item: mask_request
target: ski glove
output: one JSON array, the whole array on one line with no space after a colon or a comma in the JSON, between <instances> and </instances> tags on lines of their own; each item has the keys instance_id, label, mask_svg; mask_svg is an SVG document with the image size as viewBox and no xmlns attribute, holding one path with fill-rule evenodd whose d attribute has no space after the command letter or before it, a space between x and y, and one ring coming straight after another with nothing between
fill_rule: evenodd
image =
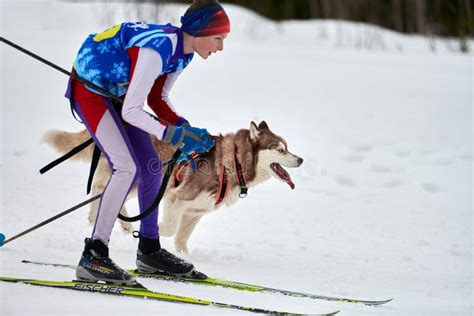
<instances>
[{"instance_id":1,"label":"ski glove","mask_svg":"<svg viewBox=\"0 0 474 316\"><path fill-rule=\"evenodd\" d=\"M163 134L163 141L167 142L179 148L182 152L184 154L190 157L194 153L204 153L210 151L214 147L215 143L213 139L210 136L206 129L203 129L190 126L184 126L180 127L171 125L168 125L165 130Z\"/></svg>"}]
</instances>

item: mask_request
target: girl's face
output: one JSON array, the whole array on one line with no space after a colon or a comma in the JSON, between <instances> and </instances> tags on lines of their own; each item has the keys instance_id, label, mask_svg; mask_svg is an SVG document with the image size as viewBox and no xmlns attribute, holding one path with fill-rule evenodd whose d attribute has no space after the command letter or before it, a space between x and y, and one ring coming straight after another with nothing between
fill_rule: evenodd
<instances>
[{"instance_id":1,"label":"girl's face","mask_svg":"<svg viewBox=\"0 0 474 316\"><path fill-rule=\"evenodd\" d=\"M222 51L224 48L224 41L228 34L229 33L224 33L220 34L202 37L195 37L194 42L194 51L198 53L203 59L207 59L212 53L216 53L218 51Z\"/></svg>"}]
</instances>

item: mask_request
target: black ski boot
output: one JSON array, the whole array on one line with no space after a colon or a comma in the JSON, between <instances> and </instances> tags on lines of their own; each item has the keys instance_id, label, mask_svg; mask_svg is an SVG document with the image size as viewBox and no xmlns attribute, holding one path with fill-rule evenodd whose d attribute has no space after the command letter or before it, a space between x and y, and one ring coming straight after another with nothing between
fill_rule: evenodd
<instances>
[{"instance_id":1,"label":"black ski boot","mask_svg":"<svg viewBox=\"0 0 474 316\"><path fill-rule=\"evenodd\" d=\"M99 240L92 240L86 237L85 242L85 248L79 263L76 269L76 278L79 280L89 282L97 282L101 281L118 285L138 287L140 286L129 273L116 265L109 257L109 250L107 246Z\"/></svg>"},{"instance_id":2,"label":"black ski boot","mask_svg":"<svg viewBox=\"0 0 474 316\"><path fill-rule=\"evenodd\" d=\"M176 256L162 248L158 239L150 239L139 236L139 244L137 252L137 258L136 263L138 271L144 273L161 273L178 276L204 279L206 276L199 272L195 271L193 264L190 263Z\"/></svg>"}]
</instances>

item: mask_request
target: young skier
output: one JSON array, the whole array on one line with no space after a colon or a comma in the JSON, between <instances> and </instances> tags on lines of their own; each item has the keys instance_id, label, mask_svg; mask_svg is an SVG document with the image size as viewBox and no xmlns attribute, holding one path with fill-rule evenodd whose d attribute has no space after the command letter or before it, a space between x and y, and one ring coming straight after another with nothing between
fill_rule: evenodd
<instances>
[{"instance_id":1,"label":"young skier","mask_svg":"<svg viewBox=\"0 0 474 316\"><path fill-rule=\"evenodd\" d=\"M97 217L91 238L86 238L84 250L76 271L76 277L81 280L100 281L129 285L134 283L133 277L110 260L108 244L111 232L119 212L131 188L137 180L139 205L141 213L149 207L159 191L161 182L161 169L155 167L161 162L152 144L150 134L181 149L185 155L208 152L214 145L206 130L190 126L186 119L176 113L168 97L171 88L179 75L191 61L195 51L205 60L213 53L224 50L223 43L230 30L230 22L223 8L216 0L194 1L181 18L181 27L154 24L125 22L98 34L91 34L81 46L74 64L74 72L79 76L101 87L116 96L124 96L123 105L119 108L99 92L75 80L71 80L66 95L89 131L95 143L107 159L113 173L101 197ZM138 270L149 273L159 271L177 275L189 275L195 269L192 264L168 252L160 246L158 223L158 208L141 221L136 263ZM144 110L145 100L155 113L155 117Z\"/></svg>"}]
</instances>

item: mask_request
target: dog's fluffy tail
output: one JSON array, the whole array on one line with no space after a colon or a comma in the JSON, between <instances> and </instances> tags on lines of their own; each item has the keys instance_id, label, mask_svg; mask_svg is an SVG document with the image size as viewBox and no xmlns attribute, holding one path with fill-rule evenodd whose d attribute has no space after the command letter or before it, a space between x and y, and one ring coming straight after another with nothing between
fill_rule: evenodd
<instances>
[{"instance_id":1,"label":"dog's fluffy tail","mask_svg":"<svg viewBox=\"0 0 474 316\"><path fill-rule=\"evenodd\" d=\"M58 153L64 154L68 152L77 146L85 142L91 137L88 131L85 129L78 132L69 132L57 130L50 130L45 133L42 138L42 142L46 143L55 149ZM91 159L94 146L91 144L71 158L72 160L81 161L90 161Z\"/></svg>"}]
</instances>

